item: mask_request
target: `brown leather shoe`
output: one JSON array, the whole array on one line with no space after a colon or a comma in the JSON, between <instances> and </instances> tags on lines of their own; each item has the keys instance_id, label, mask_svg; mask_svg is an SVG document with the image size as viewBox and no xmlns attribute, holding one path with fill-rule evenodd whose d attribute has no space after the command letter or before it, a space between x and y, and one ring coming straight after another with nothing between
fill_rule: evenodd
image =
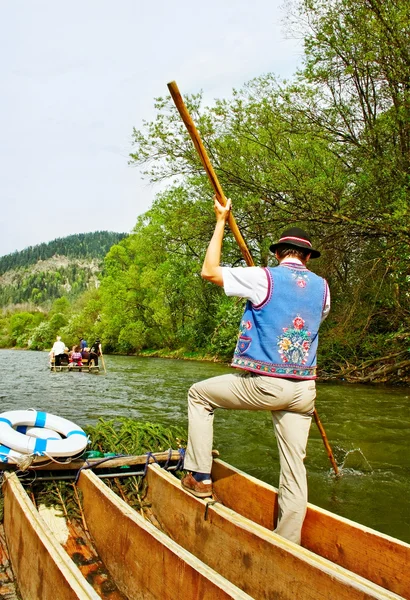
<instances>
[{"instance_id":1,"label":"brown leather shoe","mask_svg":"<svg viewBox=\"0 0 410 600\"><path fill-rule=\"evenodd\" d=\"M193 473L188 473L181 481L182 487L196 497L203 498L212 496L212 483L208 483L200 482L196 481L192 474Z\"/></svg>"}]
</instances>

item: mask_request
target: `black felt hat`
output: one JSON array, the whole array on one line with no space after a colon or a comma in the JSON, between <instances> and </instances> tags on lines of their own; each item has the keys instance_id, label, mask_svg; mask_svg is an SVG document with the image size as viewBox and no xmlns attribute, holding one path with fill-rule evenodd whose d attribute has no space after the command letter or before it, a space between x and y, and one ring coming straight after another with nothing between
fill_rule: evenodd
<instances>
[{"instance_id":1,"label":"black felt hat","mask_svg":"<svg viewBox=\"0 0 410 600\"><path fill-rule=\"evenodd\" d=\"M271 245L270 250L275 253L279 246L287 246L299 248L303 249L308 250L312 258L317 258L320 256L320 252L312 248L312 244L309 236L305 231L300 228L296 227L291 227L283 232L278 242Z\"/></svg>"}]
</instances>

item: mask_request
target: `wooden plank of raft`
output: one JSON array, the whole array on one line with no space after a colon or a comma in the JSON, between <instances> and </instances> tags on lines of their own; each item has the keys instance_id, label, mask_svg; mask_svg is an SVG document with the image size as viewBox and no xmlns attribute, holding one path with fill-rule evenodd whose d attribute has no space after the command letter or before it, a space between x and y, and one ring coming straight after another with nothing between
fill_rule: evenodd
<instances>
[{"instance_id":1,"label":"wooden plank of raft","mask_svg":"<svg viewBox=\"0 0 410 600\"><path fill-rule=\"evenodd\" d=\"M83 364L80 368L80 366L76 366L60 365L58 366L50 365L50 370L54 372L75 371L82 371L86 373L88 372L89 373L94 371L97 372L99 371L99 366L88 366L87 364Z\"/></svg>"},{"instance_id":2,"label":"wooden plank of raft","mask_svg":"<svg viewBox=\"0 0 410 600\"><path fill-rule=\"evenodd\" d=\"M166 463L169 459L170 464L175 464L180 460L181 456L177 450L173 450L170 454L169 449L168 451L153 453L148 456L147 454L141 455L133 455L116 457L110 458L101 463L102 458L91 458L86 461L75 459L70 462L60 462L44 461L40 463L34 463L30 466L30 470L45 472L65 470L76 470L89 466L93 469L99 470L104 469L117 468L122 466L145 465L148 459L149 464L156 462ZM0 470L12 470L17 467L12 464L0 462ZM216 449L211 452L215 458L220 455Z\"/></svg>"},{"instance_id":3,"label":"wooden plank of raft","mask_svg":"<svg viewBox=\"0 0 410 600\"><path fill-rule=\"evenodd\" d=\"M302 531L302 546L327 559L358 574L406 599L410 599L410 545L406 543L334 514L309 503ZM218 459L214 461L212 473L215 493L224 505L268 529L273 531L277 513L277 493L276 489Z\"/></svg>"},{"instance_id":4,"label":"wooden plank of raft","mask_svg":"<svg viewBox=\"0 0 410 600\"><path fill-rule=\"evenodd\" d=\"M147 499L155 516L172 539L255 599L279 598L285 600L361 600L367 599L392 600L400 597L349 571L285 539L218 503L212 505L185 492L176 478L156 465L149 465L147 476Z\"/></svg>"},{"instance_id":5,"label":"wooden plank of raft","mask_svg":"<svg viewBox=\"0 0 410 600\"><path fill-rule=\"evenodd\" d=\"M166 462L168 459L172 462L177 462L181 457L180 453L174 449L170 455L169 451L154 453L150 456L144 455L136 455L120 457L114 457L102 462L103 458L91 458L86 461L82 460L76 460L66 463L48 463L47 466L38 465L38 467L34 466L35 470L47 471L70 470L79 470L79 469L90 465L93 469L104 469L115 468L123 466L145 465L148 460L148 463L161 462Z\"/></svg>"},{"instance_id":6,"label":"wooden plank of raft","mask_svg":"<svg viewBox=\"0 0 410 600\"><path fill-rule=\"evenodd\" d=\"M113 492L93 472L85 471L80 474L79 485L82 492L82 505L88 528L99 554L105 563L119 588L131 600L176 600L196 598L203 600L252 600L249 596L178 545L135 511Z\"/></svg>"},{"instance_id":7,"label":"wooden plank of raft","mask_svg":"<svg viewBox=\"0 0 410 600\"><path fill-rule=\"evenodd\" d=\"M42 520L15 474L5 473L3 486L4 502L4 530L11 562L21 596L25 600L39 599L44 600L75 600L97 600L101 599L85 579Z\"/></svg>"}]
</instances>

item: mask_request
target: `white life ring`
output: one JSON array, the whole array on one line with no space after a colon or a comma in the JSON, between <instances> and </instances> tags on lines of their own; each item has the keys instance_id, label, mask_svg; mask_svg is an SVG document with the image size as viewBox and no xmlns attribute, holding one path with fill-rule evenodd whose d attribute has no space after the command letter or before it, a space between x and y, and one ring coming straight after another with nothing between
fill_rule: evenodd
<instances>
[{"instance_id":1,"label":"white life ring","mask_svg":"<svg viewBox=\"0 0 410 600\"><path fill-rule=\"evenodd\" d=\"M26 456L28 456L21 453L15 451L3 445L0 445L0 462L10 464L18 464L20 460Z\"/></svg>"},{"instance_id":2,"label":"white life ring","mask_svg":"<svg viewBox=\"0 0 410 600\"><path fill-rule=\"evenodd\" d=\"M17 425L14 429L20 433L37 438L49 440L47 439L53 439L55 440L62 439L62 436L58 432L48 428L44 427L32 427L25 425Z\"/></svg>"},{"instance_id":3,"label":"white life ring","mask_svg":"<svg viewBox=\"0 0 410 600\"><path fill-rule=\"evenodd\" d=\"M20 425L16 426L17 431L26 435L44 439L62 439L62 436L57 432L46 428L38 427L31 427ZM22 459L28 455L17 452L6 446L0 444L0 462L7 463L18 464ZM45 460L49 460L46 456L45 458L37 456L35 462L36 464Z\"/></svg>"},{"instance_id":4,"label":"white life ring","mask_svg":"<svg viewBox=\"0 0 410 600\"><path fill-rule=\"evenodd\" d=\"M61 417L44 412L32 410L7 411L0 414L0 443L14 451L28 455L60 457L69 457L80 453L86 448L88 441L86 433L79 427L70 421ZM40 437L37 431L34 436L32 431L26 429L26 433L22 433L22 426L47 429L46 437ZM49 432L62 434L65 438L56 439L58 435L49 436Z\"/></svg>"}]
</instances>

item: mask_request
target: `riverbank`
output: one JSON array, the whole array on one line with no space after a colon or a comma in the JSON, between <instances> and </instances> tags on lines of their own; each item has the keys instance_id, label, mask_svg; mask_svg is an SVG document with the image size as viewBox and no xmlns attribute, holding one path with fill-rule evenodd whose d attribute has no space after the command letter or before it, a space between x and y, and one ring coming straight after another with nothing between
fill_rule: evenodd
<instances>
[{"instance_id":1,"label":"riverbank","mask_svg":"<svg viewBox=\"0 0 410 600\"><path fill-rule=\"evenodd\" d=\"M410 360L406 360L399 362L393 360L399 355L394 354L387 357L365 361L357 366L347 364L347 366L329 372L324 369L319 368L317 382L341 382L380 385L388 385L402 387L410 385ZM230 359L226 360L210 354L198 352L190 351L183 349L172 350L164 348L165 349L146 349L131 355L140 357L173 359L180 360L188 360L210 362L228 366L230 365Z\"/></svg>"},{"instance_id":2,"label":"riverbank","mask_svg":"<svg viewBox=\"0 0 410 600\"><path fill-rule=\"evenodd\" d=\"M344 365L319 359L318 382L341 382L392 386L397 387L410 387L410 359L407 358L409 351L408 349L385 356L362 361L355 365L346 361ZM113 352L109 353L114 356L132 356L146 358L159 358L177 360L206 362L229 366L231 362L230 358L223 358L204 352L187 350L186 348L173 349L167 348L159 349L146 349L127 354ZM31 350L28 348L12 347L4 350ZM45 353L49 350L40 350Z\"/></svg>"},{"instance_id":3,"label":"riverbank","mask_svg":"<svg viewBox=\"0 0 410 600\"><path fill-rule=\"evenodd\" d=\"M163 349L145 349L131 355L135 356L153 358L161 358L199 361L210 362L229 365L229 361L221 359L214 355L196 351L188 351L185 349L170 350L170 349L165 348Z\"/></svg>"}]
</instances>

